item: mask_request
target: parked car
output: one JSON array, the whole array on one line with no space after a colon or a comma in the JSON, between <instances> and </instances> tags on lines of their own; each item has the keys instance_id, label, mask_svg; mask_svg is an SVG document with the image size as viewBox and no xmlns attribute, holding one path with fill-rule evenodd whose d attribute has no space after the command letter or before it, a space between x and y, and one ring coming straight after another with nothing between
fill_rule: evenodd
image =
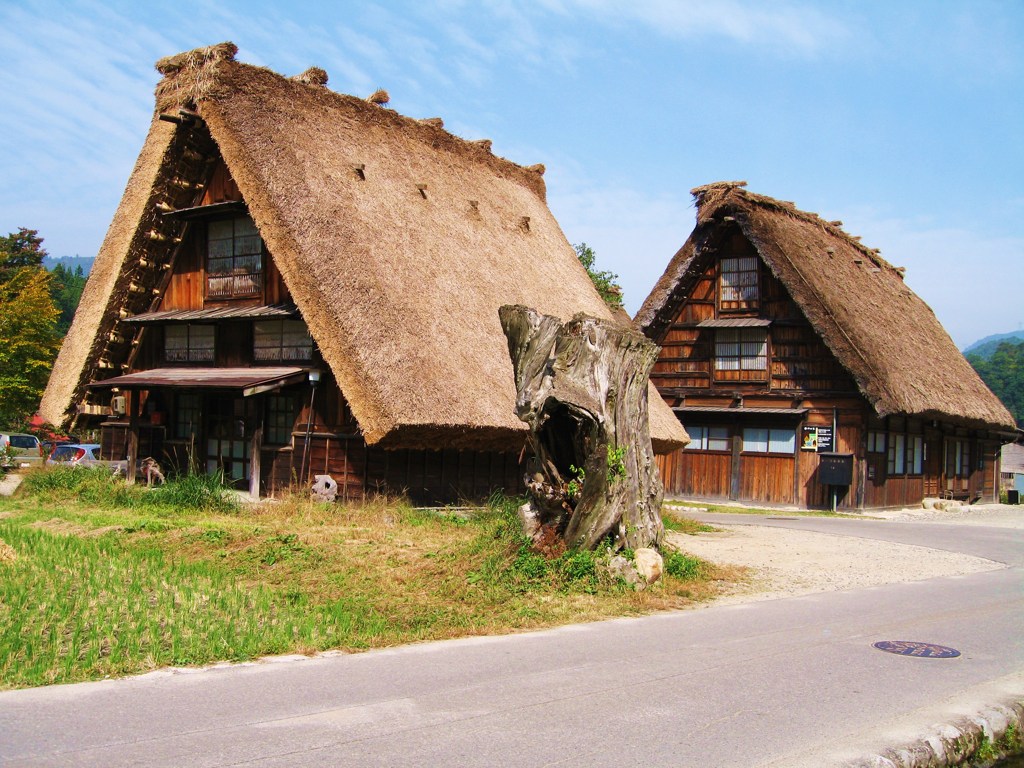
<instances>
[{"instance_id":1,"label":"parked car","mask_svg":"<svg viewBox=\"0 0 1024 768\"><path fill-rule=\"evenodd\" d=\"M55 465L90 466L105 465L109 462L101 461L99 457L100 449L100 444L82 444L71 443L56 445L46 462L47 465Z\"/></svg>"},{"instance_id":2,"label":"parked car","mask_svg":"<svg viewBox=\"0 0 1024 768\"><path fill-rule=\"evenodd\" d=\"M35 435L16 433L0 433L0 466L6 469L40 466L44 458L40 441Z\"/></svg>"},{"instance_id":3,"label":"parked car","mask_svg":"<svg viewBox=\"0 0 1024 768\"><path fill-rule=\"evenodd\" d=\"M65 438L59 437L54 437L50 439L42 441L42 449L44 457L49 457L58 445L73 444L81 443L80 439L74 436L70 436Z\"/></svg>"}]
</instances>

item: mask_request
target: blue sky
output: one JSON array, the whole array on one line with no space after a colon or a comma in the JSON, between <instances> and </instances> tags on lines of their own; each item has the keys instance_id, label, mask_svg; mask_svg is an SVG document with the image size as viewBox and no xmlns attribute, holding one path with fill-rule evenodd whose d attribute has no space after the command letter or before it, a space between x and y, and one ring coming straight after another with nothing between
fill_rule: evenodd
<instances>
[{"instance_id":1,"label":"blue sky","mask_svg":"<svg viewBox=\"0 0 1024 768\"><path fill-rule=\"evenodd\" d=\"M928 302L958 344L1024 327L1020 294L1024 259L1024 4L1018 0L705 1L667 0L451 0L396 2L19 2L0 0L0 97L0 233L24 226L40 230L51 255L96 255L152 117L156 58L229 39L239 45L239 59L291 75L317 64L329 72L331 89L366 96L380 86L390 91L392 108L415 117L443 116L447 129L468 139L491 138L495 153L525 165L545 163L549 204L571 243L585 241L596 250L599 267L619 274L629 312L634 313L694 225L690 188L716 180L746 179L752 189L835 219L894 264L907 267L907 283Z\"/></svg>"}]
</instances>

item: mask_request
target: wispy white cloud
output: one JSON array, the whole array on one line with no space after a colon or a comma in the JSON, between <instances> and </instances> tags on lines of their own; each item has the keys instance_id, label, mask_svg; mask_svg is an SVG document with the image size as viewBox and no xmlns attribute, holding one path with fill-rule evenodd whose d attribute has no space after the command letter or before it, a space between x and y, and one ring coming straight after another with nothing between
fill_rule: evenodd
<instances>
[{"instance_id":1,"label":"wispy white cloud","mask_svg":"<svg viewBox=\"0 0 1024 768\"><path fill-rule=\"evenodd\" d=\"M154 50L167 50L167 39L158 31L137 27L103 5L75 4L42 13L31 7L0 6L0 27L9 30L31 30L31 34L7 35L0 77L0 92L4 92L6 107L0 114L0 165L6 182L0 188L0 228L7 232L21 225L40 229L54 254L94 250L105 229L151 118L152 89L158 77L148 66L140 68L139 61L151 62ZM72 231L66 223L83 211L95 222L81 231Z\"/></svg>"},{"instance_id":2,"label":"wispy white cloud","mask_svg":"<svg viewBox=\"0 0 1024 768\"><path fill-rule=\"evenodd\" d=\"M606 23L637 23L658 36L689 42L700 40L725 40L744 45L751 45L783 55L811 55L827 50L846 38L850 32L837 16L825 13L819 5L806 2L754 2L750 0L717 0L713 2L698 0L638 0L634 3L617 0L565 0L560 7L581 11Z\"/></svg>"}]
</instances>

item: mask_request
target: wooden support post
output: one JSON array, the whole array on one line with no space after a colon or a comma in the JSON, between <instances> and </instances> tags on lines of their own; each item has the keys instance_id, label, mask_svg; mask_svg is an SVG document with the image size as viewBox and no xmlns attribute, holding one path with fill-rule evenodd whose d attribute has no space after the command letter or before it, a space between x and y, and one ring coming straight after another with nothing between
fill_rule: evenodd
<instances>
[{"instance_id":1,"label":"wooden support post","mask_svg":"<svg viewBox=\"0 0 1024 768\"><path fill-rule=\"evenodd\" d=\"M249 490L250 495L257 500L260 496L261 454L263 431L262 421L258 423L252 435L250 446L250 467Z\"/></svg>"},{"instance_id":2,"label":"wooden support post","mask_svg":"<svg viewBox=\"0 0 1024 768\"><path fill-rule=\"evenodd\" d=\"M126 476L126 482L134 485L136 468L138 460L139 442L139 416L138 412L141 399L139 390L126 392L128 404L129 421Z\"/></svg>"},{"instance_id":3,"label":"wooden support post","mask_svg":"<svg viewBox=\"0 0 1024 768\"><path fill-rule=\"evenodd\" d=\"M734 434L732 438L731 467L730 478L730 487L729 498L732 500L739 500L741 487L741 478L740 474L741 466L742 434Z\"/></svg>"}]
</instances>

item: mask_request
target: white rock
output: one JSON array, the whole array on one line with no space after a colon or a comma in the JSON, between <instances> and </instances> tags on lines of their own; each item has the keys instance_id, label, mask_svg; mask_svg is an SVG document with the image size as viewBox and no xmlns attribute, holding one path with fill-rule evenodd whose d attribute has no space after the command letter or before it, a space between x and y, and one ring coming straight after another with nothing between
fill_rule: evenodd
<instances>
[{"instance_id":1,"label":"white rock","mask_svg":"<svg viewBox=\"0 0 1024 768\"><path fill-rule=\"evenodd\" d=\"M663 571L663 558L657 551L651 548L638 548L635 552L635 567L640 576L647 585L653 584L661 578Z\"/></svg>"}]
</instances>

